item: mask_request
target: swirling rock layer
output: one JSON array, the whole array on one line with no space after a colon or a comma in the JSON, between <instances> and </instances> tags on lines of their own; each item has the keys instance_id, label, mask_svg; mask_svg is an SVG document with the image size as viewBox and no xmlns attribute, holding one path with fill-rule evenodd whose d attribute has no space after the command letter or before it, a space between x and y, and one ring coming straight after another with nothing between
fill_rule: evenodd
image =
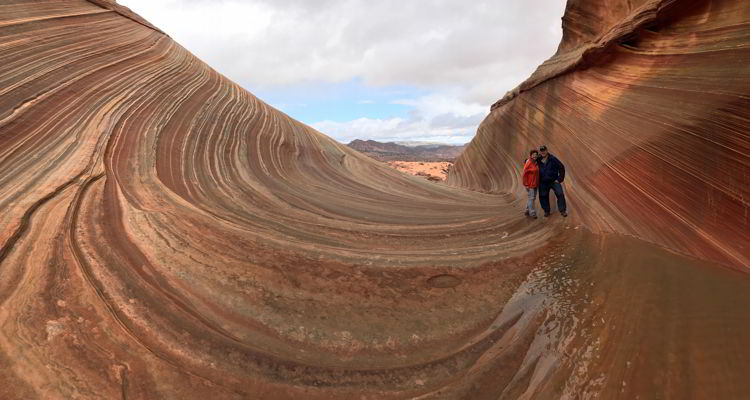
<instances>
[{"instance_id":1,"label":"swirling rock layer","mask_svg":"<svg viewBox=\"0 0 750 400\"><path fill-rule=\"evenodd\" d=\"M750 59L750 4L739 1L643 1L569 2L563 23L564 37L557 54L541 66L528 80L493 106L493 113L481 124L477 136L457 164L449 180L455 185L500 192L518 192L516 164L528 154L528 150L544 143L566 164L570 176L566 181L578 221L597 232L612 231L634 235L684 253L746 269L750 267L750 221L748 215L750 192L750 138L748 134L750 74L747 64Z\"/></svg>"},{"instance_id":2,"label":"swirling rock layer","mask_svg":"<svg viewBox=\"0 0 750 400\"><path fill-rule=\"evenodd\" d=\"M254 398L285 399L550 397L580 393L631 396L644 393L735 396L750 393L744 374L750 370L747 340L726 334L750 326L746 313L750 284L744 275L712 268L634 239L588 233L571 222L530 223L519 216L516 183L519 151L530 143L545 140L570 165L572 206L578 222L600 231L617 230L710 259L744 266L745 224L737 212L743 201L744 136L743 72L718 55L743 56L744 8L730 1L672 16L662 36L644 31L626 48L602 47L587 70L577 70L582 63L549 75L492 113L450 177L453 184L490 193L433 183L405 175L372 160L273 109L210 68L142 18L115 3L102 0L21 0L0 5L0 284L0 399L112 398ZM586 44L601 30L631 15L633 5L622 5L598 26L584 26L580 16L602 10L586 2L571 2L562 53ZM665 94L692 77L691 91L682 88L679 108ZM659 208L667 204L690 207L682 219ZM708 181L728 164L734 166L717 182ZM647 85L638 71L659 71ZM717 248L724 234L734 238ZM664 59L658 52L678 53Z\"/></svg>"}]
</instances>

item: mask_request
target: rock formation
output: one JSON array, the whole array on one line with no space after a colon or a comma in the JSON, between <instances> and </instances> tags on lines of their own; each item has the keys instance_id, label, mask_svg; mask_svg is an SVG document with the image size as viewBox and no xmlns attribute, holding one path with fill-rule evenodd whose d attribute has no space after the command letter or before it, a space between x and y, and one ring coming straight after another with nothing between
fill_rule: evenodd
<instances>
[{"instance_id":1,"label":"rock formation","mask_svg":"<svg viewBox=\"0 0 750 400\"><path fill-rule=\"evenodd\" d=\"M518 192L518 166L530 149L545 143L567 165L570 174L567 185L578 221L596 232L614 231L636 236L678 251L744 269L750 268L750 179L750 138L748 134L750 79L748 38L750 5L740 1L665 1L653 0L592 2L570 0L563 20L564 36L556 55L542 65L529 79L493 106L493 112L479 127L477 136L458 160L448 181L455 185L495 192Z\"/></svg>"},{"instance_id":2,"label":"rock formation","mask_svg":"<svg viewBox=\"0 0 750 400\"><path fill-rule=\"evenodd\" d=\"M372 140L361 140L357 139L350 142L347 146L380 161L441 162L452 162L465 150L465 145L428 144L420 145L413 145L409 146L391 142L385 143L379 142Z\"/></svg>"},{"instance_id":3,"label":"rock formation","mask_svg":"<svg viewBox=\"0 0 750 400\"><path fill-rule=\"evenodd\" d=\"M594 234L606 231L626 233L677 250L742 268L746 267L747 229L747 68L750 7L739 1L685 2L571 1L564 21L566 31L560 52L489 116L451 174L451 188L401 174L286 116L214 71L145 20L112 1L18 0L0 5L0 287L0 399L243 399L549 398L575 394L634 397L637 393L728 398L750 394L748 342L735 334L749 327L750 284L744 275L673 254L632 237ZM573 219L533 223L521 217L516 176L523 150L544 140L569 166Z\"/></svg>"}]
</instances>

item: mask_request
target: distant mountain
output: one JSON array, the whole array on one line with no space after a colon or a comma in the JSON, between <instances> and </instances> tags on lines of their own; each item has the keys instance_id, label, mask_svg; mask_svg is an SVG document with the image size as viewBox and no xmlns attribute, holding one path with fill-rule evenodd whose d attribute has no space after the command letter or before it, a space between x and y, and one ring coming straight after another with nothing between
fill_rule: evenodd
<instances>
[{"instance_id":1,"label":"distant mountain","mask_svg":"<svg viewBox=\"0 0 750 400\"><path fill-rule=\"evenodd\" d=\"M402 142L398 143L390 142L385 143L372 140L361 140L357 139L350 142L348 146L371 157L381 161L416 161L439 162L446 161L453 162L461 153L465 149L466 145L451 145L438 143L424 142ZM408 145L402 143L409 143Z\"/></svg>"},{"instance_id":2,"label":"distant mountain","mask_svg":"<svg viewBox=\"0 0 750 400\"><path fill-rule=\"evenodd\" d=\"M437 142L421 141L399 141L397 142L392 142L394 143L405 146L410 147L416 147L420 146L429 147L433 147L446 146L449 144Z\"/></svg>"}]
</instances>

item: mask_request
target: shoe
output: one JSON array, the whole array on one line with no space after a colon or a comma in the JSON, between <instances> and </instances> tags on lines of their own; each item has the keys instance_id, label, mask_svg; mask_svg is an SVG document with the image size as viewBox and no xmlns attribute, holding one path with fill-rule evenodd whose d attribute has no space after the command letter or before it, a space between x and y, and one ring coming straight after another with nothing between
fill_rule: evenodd
<instances>
[{"instance_id":1,"label":"shoe","mask_svg":"<svg viewBox=\"0 0 750 400\"><path fill-rule=\"evenodd\" d=\"M537 215L532 215L531 218L536 219L538 218Z\"/></svg>"},{"instance_id":2,"label":"shoe","mask_svg":"<svg viewBox=\"0 0 750 400\"><path fill-rule=\"evenodd\" d=\"M550 216L550 213L549 212L545 212L544 215L545 218Z\"/></svg>"},{"instance_id":3,"label":"shoe","mask_svg":"<svg viewBox=\"0 0 750 400\"><path fill-rule=\"evenodd\" d=\"M528 210L527 210L524 212L524 216L530 216L530 215Z\"/></svg>"},{"instance_id":4,"label":"shoe","mask_svg":"<svg viewBox=\"0 0 750 400\"><path fill-rule=\"evenodd\" d=\"M561 211L561 215L564 217L567 217L568 216L567 212L563 211L562 213Z\"/></svg>"}]
</instances>

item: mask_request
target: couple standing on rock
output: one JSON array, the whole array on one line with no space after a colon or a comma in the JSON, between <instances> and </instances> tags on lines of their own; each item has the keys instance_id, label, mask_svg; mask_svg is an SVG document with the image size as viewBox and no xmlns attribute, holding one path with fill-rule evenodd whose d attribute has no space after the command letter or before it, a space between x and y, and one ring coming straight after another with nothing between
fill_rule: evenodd
<instances>
[{"instance_id":1,"label":"couple standing on rock","mask_svg":"<svg viewBox=\"0 0 750 400\"><path fill-rule=\"evenodd\" d=\"M554 191L557 202L557 207L560 213L563 217L567 217L566 202L563 190L562 183L565 177L565 169L563 164L553 155L548 152L546 145L541 145L538 151L535 149L530 151L529 159L525 162L523 173L523 182L528 194L528 200L525 215L536 219L535 199L538 193L540 205L544 211L544 217L550 216L550 207L549 198L550 190Z\"/></svg>"}]
</instances>

